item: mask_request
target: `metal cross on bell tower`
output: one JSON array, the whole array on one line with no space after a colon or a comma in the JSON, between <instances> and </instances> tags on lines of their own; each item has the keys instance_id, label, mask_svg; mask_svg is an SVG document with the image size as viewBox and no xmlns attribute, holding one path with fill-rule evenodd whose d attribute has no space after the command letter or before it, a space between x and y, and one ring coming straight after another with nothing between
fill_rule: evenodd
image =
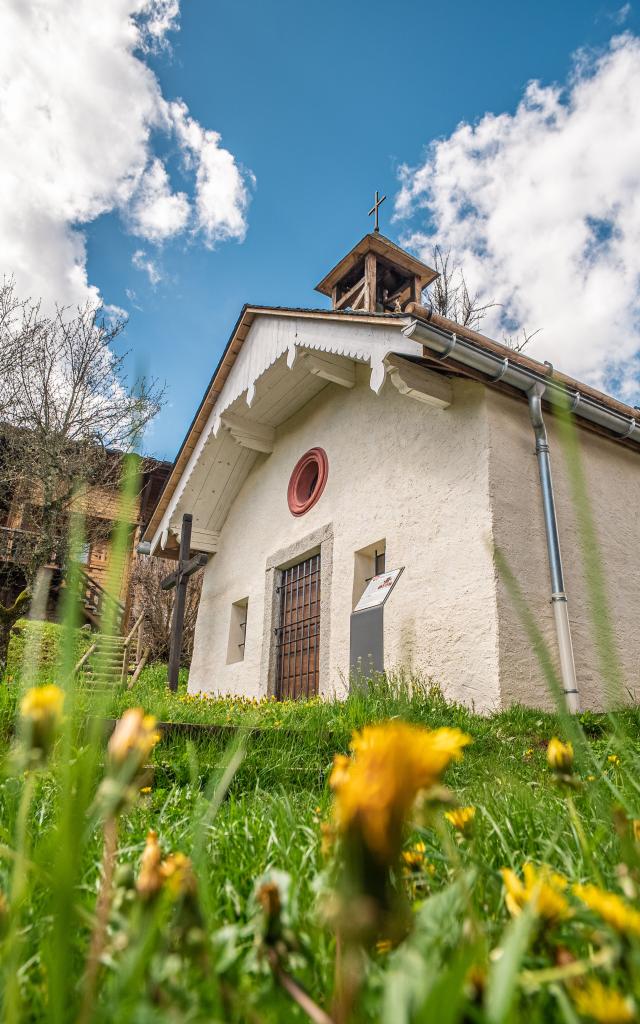
<instances>
[{"instance_id":1,"label":"metal cross on bell tower","mask_svg":"<svg viewBox=\"0 0 640 1024\"><path fill-rule=\"evenodd\" d=\"M374 231L379 233L379 208L386 199L386 194L379 199L379 193L376 189L374 204L369 212L368 216L374 215L375 221Z\"/></svg>"}]
</instances>

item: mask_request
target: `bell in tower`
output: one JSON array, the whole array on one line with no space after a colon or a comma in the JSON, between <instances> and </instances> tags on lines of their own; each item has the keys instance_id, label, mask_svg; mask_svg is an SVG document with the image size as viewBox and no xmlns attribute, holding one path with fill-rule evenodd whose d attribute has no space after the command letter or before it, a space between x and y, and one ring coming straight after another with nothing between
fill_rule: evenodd
<instances>
[{"instance_id":1,"label":"bell in tower","mask_svg":"<svg viewBox=\"0 0 640 1024\"><path fill-rule=\"evenodd\" d=\"M386 197L379 199L376 191L376 199L369 215L375 214L375 227L373 232L367 234L323 279L316 287L317 291L331 297L334 310L346 310L384 313L403 312L410 302L421 303L422 290L438 276L437 272L417 259L380 233L378 225L378 208Z\"/></svg>"}]
</instances>

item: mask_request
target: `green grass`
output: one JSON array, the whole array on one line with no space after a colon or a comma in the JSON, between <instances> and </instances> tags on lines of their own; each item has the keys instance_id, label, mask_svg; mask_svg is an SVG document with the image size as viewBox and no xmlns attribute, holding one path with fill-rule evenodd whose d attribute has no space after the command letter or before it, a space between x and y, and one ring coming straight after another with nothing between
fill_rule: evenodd
<instances>
[{"instance_id":1,"label":"green grass","mask_svg":"<svg viewBox=\"0 0 640 1024\"><path fill-rule=\"evenodd\" d=\"M461 803L477 807L473 837L458 844L442 818L416 827L406 842L423 839L430 869L421 875L414 892L415 934L391 954L373 956L368 962L355 1020L380 1021L392 985L403 990L400 1002L392 998L394 1021L423 1020L410 989L419 962L452 971L466 920L481 921L481 938L473 956L486 963L488 950L501 946L507 921L499 869L507 865L519 871L523 862L548 863L572 880L597 879L608 888L619 889L619 864L626 860L632 873L640 868L635 847L628 853L628 823L618 832L613 823L639 816L637 717L633 711L614 716L585 716L584 748L577 758L584 785L573 797L574 812L546 764L546 743L562 727L556 716L517 707L486 718L445 702L437 691L380 681L343 702L312 702L287 705L233 701L187 701L164 691L164 669L148 669L135 692L118 692L105 706L91 708L88 695L80 695L70 736L71 760L64 761L64 739L50 768L38 774L30 812L31 832L27 896L20 917L19 983L21 1012L13 1020L75 1020L100 875L101 832L90 807L103 770L104 746L86 737L85 713L116 715L135 702L164 720L240 726L240 730L199 731L190 736L167 734L153 752L151 790L122 815L110 936L92 1020L215 1020L269 1022L307 1019L275 982L256 944L259 928L254 895L256 880L270 870L286 871L291 879L291 970L321 1005L328 1006L333 983L334 940L319 911L319 893L328 888L328 868L320 849L320 823L331 816L327 780L334 752L346 752L353 728L397 717L431 727L458 725L474 738L462 762L449 769L445 781ZM194 858L201 898L197 918L185 929L173 917L159 926L150 910L141 909L133 887L148 828L156 829L165 852L180 850ZM25 784L8 759L0 788L0 890L11 891L13 859L1 850L15 849L19 798ZM578 957L593 949L593 928L572 922L561 926L551 946L543 935L531 943L519 968L536 969L550 964L562 944ZM425 953L423 915L473 870L472 906L449 912L438 950ZM551 984L531 993L516 989L516 1019L569 1021ZM221 766L242 727L248 728L245 753L215 814L208 815ZM56 883L68 870L65 947L56 947ZM509 1020L511 1011L495 1017L464 995L451 1020ZM75 852L69 863L60 855L65 807L80 815L68 824ZM14 714L16 681L3 687L0 703L6 721ZM59 1001L51 996L52 971L59 975ZM614 976L629 987L619 965ZM205 933L206 956L197 936ZM618 751L620 766L607 759Z\"/></svg>"},{"instance_id":2,"label":"green grass","mask_svg":"<svg viewBox=\"0 0 640 1024\"><path fill-rule=\"evenodd\" d=\"M12 642L0 699L0 1018L4 1023L256 1024L308 1020L298 985L339 1024L509 1024L525 1020L534 1024L626 1023L640 1020L640 716L637 708L575 718L516 707L482 718L412 678L378 679L343 701L278 702L188 698L184 672L177 695L166 692L164 666L148 667L134 689L96 695L74 680L73 668L91 638L79 630L75 601L82 522L72 518L63 613L65 628L29 622ZM445 786L420 796L403 828L404 802L425 767L382 741L384 756L370 759L364 783L349 769L347 789L333 797L328 786L334 754L347 754L353 730L392 719L434 729L458 727L474 740L440 782ZM611 707L620 705L624 690L577 438L568 419L564 446L588 575L591 622L602 692ZM134 754L121 763L106 747L105 719L121 717L132 705L183 729L166 729L141 775ZM566 879L566 915L546 920L540 892L513 918L505 898L502 869L521 873L525 863L552 868ZM42 722L19 714L24 688L54 682L64 690L65 709L50 756L38 761L33 741ZM552 695L562 704L553 657L502 553L494 555ZM627 918L617 929L581 902L573 887L589 881L624 898ZM125 462L120 521L111 549L109 589L118 594L135 481ZM376 861L371 825L381 826L380 808L397 816L383 822L383 834L425 847L410 873L395 850ZM574 743L573 774L560 781L546 764L546 746L553 734ZM629 1001L613 1010L578 1004L595 978ZM454 805L476 808L470 835L457 835L444 815ZM176 896L179 862L165 859L172 852L190 857L194 881ZM358 810L347 828L334 811L351 799ZM149 829L157 833L164 859L161 874L153 841L144 846ZM143 896L142 854L147 878L159 886L154 896ZM423 753L429 739L411 740L401 739Z\"/></svg>"},{"instance_id":3,"label":"green grass","mask_svg":"<svg viewBox=\"0 0 640 1024\"><path fill-rule=\"evenodd\" d=\"M38 675L38 682L54 682L59 668L63 627L56 623L45 621L34 621L20 618L16 624L9 646L6 674L6 679L10 682L19 676L24 661L27 639L31 636L36 642L39 654ZM80 659L95 638L95 634L86 629L74 630L73 641L73 649L76 661Z\"/></svg>"}]
</instances>

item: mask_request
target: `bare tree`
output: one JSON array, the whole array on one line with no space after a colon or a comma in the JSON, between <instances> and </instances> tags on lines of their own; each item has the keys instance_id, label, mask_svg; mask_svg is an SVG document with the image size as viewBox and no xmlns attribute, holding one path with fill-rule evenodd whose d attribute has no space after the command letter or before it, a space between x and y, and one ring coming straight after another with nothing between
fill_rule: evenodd
<instances>
[{"instance_id":1,"label":"bare tree","mask_svg":"<svg viewBox=\"0 0 640 1024\"><path fill-rule=\"evenodd\" d=\"M67 520L72 508L85 510L88 541L93 530L104 529L109 520L102 509L93 517L90 495L117 490L124 454L134 450L143 430L162 405L163 389L154 381L139 379L130 386L125 373L126 352L118 353L114 347L126 324L122 318L108 319L100 308L87 305L74 311L60 307L53 316L44 315L39 303L18 298L14 281L5 279L0 292L0 493L4 506L19 505L32 539L28 552L23 552L21 561L28 584L67 535Z\"/></svg>"},{"instance_id":2,"label":"bare tree","mask_svg":"<svg viewBox=\"0 0 640 1024\"><path fill-rule=\"evenodd\" d=\"M428 300L432 311L463 326L477 331L481 323L491 310L501 305L493 300L482 304L478 291L471 295L467 285L462 267L454 261L451 250L444 251L437 243L432 250L432 259L434 268L439 275L430 287L428 294ZM523 327L520 335L503 335L502 343L515 352L522 351L539 331L528 332Z\"/></svg>"},{"instance_id":3,"label":"bare tree","mask_svg":"<svg viewBox=\"0 0 640 1024\"><path fill-rule=\"evenodd\" d=\"M469 292L462 268L453 259L451 250L443 251L439 245L434 245L432 252L433 265L439 275L431 285L428 297L432 311L461 325L475 330L490 310L498 305L493 301L482 304L477 292L473 295Z\"/></svg>"},{"instance_id":4,"label":"bare tree","mask_svg":"<svg viewBox=\"0 0 640 1024\"><path fill-rule=\"evenodd\" d=\"M149 648L151 661L167 661L169 653L170 629L175 590L166 591L161 589L161 581L175 569L175 563L169 560L142 556L135 560L130 577L133 594L131 618L134 622L141 611L145 611L143 630L143 646ZM196 620L202 585L202 574L200 570L190 578L187 590L181 658L182 664L189 664L191 659Z\"/></svg>"},{"instance_id":5,"label":"bare tree","mask_svg":"<svg viewBox=\"0 0 640 1024\"><path fill-rule=\"evenodd\" d=\"M533 332L529 332L523 327L520 334L511 336L503 334L502 343L515 352L521 352L543 328L539 328Z\"/></svg>"}]
</instances>

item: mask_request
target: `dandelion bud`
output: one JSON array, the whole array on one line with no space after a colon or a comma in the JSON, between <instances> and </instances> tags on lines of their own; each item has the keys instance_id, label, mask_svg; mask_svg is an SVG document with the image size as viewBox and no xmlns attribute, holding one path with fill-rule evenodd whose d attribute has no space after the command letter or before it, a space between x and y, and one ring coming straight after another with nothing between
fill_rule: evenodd
<instances>
[{"instance_id":1,"label":"dandelion bud","mask_svg":"<svg viewBox=\"0 0 640 1024\"><path fill-rule=\"evenodd\" d=\"M137 773L155 745L160 740L160 735L156 728L156 720L154 716L144 714L143 708L131 708L126 711L116 725L108 745L108 754L111 765L117 769L129 763L133 774Z\"/></svg>"},{"instance_id":2,"label":"dandelion bud","mask_svg":"<svg viewBox=\"0 0 640 1024\"><path fill-rule=\"evenodd\" d=\"M281 915L282 905L279 887L276 882L268 881L262 883L256 893L257 899L264 912L264 938L267 943L272 943L279 937L281 930Z\"/></svg>"},{"instance_id":3,"label":"dandelion bud","mask_svg":"<svg viewBox=\"0 0 640 1024\"><path fill-rule=\"evenodd\" d=\"M64 692L56 685L46 685L29 689L21 701L20 708L23 732L27 745L32 752L37 753L43 758L47 756L51 749L62 718L62 711L64 699Z\"/></svg>"},{"instance_id":4,"label":"dandelion bud","mask_svg":"<svg viewBox=\"0 0 640 1024\"><path fill-rule=\"evenodd\" d=\"M136 883L136 891L144 898L148 898L157 894L162 887L164 879L161 869L162 851L158 841L157 831L149 830L147 834L145 848L142 855L140 870Z\"/></svg>"},{"instance_id":5,"label":"dandelion bud","mask_svg":"<svg viewBox=\"0 0 640 1024\"><path fill-rule=\"evenodd\" d=\"M547 760L550 767L556 772L560 774L567 774L571 773L574 757L573 748L571 742L564 743L555 736L550 741L547 748Z\"/></svg>"}]
</instances>

